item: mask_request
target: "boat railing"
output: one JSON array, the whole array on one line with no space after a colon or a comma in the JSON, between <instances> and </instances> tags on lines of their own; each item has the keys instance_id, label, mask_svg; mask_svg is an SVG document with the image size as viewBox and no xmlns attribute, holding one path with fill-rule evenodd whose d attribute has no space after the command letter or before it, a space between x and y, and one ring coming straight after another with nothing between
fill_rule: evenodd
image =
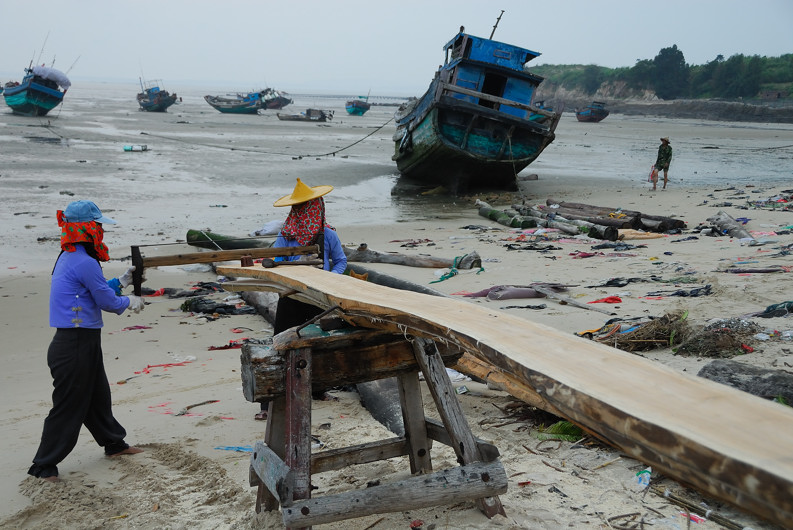
<instances>
[{"instance_id":1,"label":"boat railing","mask_svg":"<svg viewBox=\"0 0 793 530\"><path fill-rule=\"evenodd\" d=\"M510 100L497 96L468 89L448 83L439 82L439 90L459 93L465 95L478 98L486 101L509 106L525 110L548 117L556 117L557 113L540 108L534 105L522 103Z\"/></svg>"}]
</instances>

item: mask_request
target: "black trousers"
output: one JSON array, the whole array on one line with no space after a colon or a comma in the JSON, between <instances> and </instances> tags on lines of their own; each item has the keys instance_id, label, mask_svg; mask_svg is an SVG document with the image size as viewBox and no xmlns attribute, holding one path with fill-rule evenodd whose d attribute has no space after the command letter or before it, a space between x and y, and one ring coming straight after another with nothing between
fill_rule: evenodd
<instances>
[{"instance_id":1,"label":"black trousers","mask_svg":"<svg viewBox=\"0 0 793 530\"><path fill-rule=\"evenodd\" d=\"M127 432L112 415L111 393L103 363L101 343L101 329L73 328L58 328L48 350L47 360L53 380L52 408L45 420L40 445L28 473L41 478L58 475L57 464L64 460L76 445L82 424L86 426L98 444L104 448L106 455L115 454L129 447L124 441Z\"/></svg>"}]
</instances>

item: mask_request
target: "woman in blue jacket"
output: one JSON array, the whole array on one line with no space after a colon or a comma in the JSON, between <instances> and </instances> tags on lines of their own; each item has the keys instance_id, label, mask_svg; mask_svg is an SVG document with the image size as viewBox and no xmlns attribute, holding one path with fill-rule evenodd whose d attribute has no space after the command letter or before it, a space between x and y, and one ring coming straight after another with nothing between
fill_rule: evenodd
<instances>
[{"instance_id":1,"label":"woman in blue jacket","mask_svg":"<svg viewBox=\"0 0 793 530\"><path fill-rule=\"evenodd\" d=\"M52 273L49 316L50 324L56 331L48 350L47 361L53 380L52 408L45 420L40 445L28 473L51 482L58 480L58 465L76 445L81 427L85 425L107 456L141 453L141 449L129 446L124 440L126 431L113 416L110 389L104 367L101 344L102 311L122 314L126 309L138 313L143 309L142 298L135 296L121 296L120 291L132 282L132 266L122 277L106 281L99 262L109 261L108 248L103 242L103 224L116 224L114 220L104 216L92 201L74 201L56 215L61 229L61 251Z\"/></svg>"}]
</instances>

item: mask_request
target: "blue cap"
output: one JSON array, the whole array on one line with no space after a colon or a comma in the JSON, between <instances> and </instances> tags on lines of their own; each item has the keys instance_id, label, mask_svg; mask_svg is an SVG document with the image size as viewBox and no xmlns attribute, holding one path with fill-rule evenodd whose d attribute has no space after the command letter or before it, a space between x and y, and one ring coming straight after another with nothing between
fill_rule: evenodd
<instances>
[{"instance_id":1,"label":"blue cap","mask_svg":"<svg viewBox=\"0 0 793 530\"><path fill-rule=\"evenodd\" d=\"M94 202L85 200L81 200L70 203L63 212L64 219L68 222L87 222L94 221L98 223L116 224L116 221L103 215Z\"/></svg>"}]
</instances>

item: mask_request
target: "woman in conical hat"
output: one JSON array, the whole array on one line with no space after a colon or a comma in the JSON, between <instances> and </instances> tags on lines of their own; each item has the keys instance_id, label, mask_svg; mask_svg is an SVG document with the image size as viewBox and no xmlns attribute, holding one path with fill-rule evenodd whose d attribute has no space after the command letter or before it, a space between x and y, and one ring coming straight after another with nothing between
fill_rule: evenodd
<instances>
[{"instance_id":1,"label":"woman in conical hat","mask_svg":"<svg viewBox=\"0 0 793 530\"><path fill-rule=\"evenodd\" d=\"M318 244L323 255L324 270L342 275L346 269L347 259L335 229L325 222L325 206L323 196L333 190L331 185L308 186L298 177L297 182L292 193L275 201L274 207L292 206L273 247L292 247ZM273 329L275 335L294 326L301 325L322 312L321 308L287 297L281 297L278 301ZM258 419L266 419L268 402L261 402L261 411L254 417ZM276 258L276 261L288 260L297 262L302 256ZM317 400L323 396L325 392L318 392Z\"/></svg>"}]
</instances>

